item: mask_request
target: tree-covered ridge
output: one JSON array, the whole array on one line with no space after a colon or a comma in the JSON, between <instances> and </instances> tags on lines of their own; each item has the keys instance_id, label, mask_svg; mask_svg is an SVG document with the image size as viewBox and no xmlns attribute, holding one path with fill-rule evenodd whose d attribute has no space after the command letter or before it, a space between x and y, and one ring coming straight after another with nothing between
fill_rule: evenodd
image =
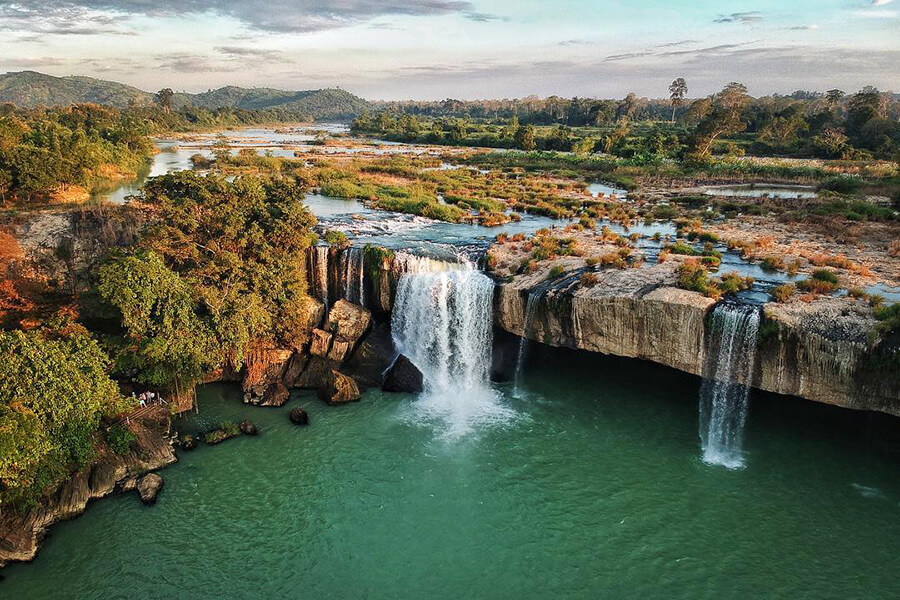
<instances>
[{"instance_id":1,"label":"tree-covered ridge","mask_svg":"<svg viewBox=\"0 0 900 600\"><path fill-rule=\"evenodd\" d=\"M7 105L0 112L0 200L4 203L13 201L30 202L48 200L63 187L72 186L89 189L104 179L136 176L136 172L150 155L153 147L147 135L149 127L147 122L114 109L92 105L83 105L54 109L16 110Z\"/></svg>"},{"instance_id":2,"label":"tree-covered ridge","mask_svg":"<svg viewBox=\"0 0 900 600\"><path fill-rule=\"evenodd\" d=\"M31 331L0 332L0 506L29 502L91 459L100 440L100 422L129 408L117 385L108 375L109 358L84 329L70 324L63 327Z\"/></svg>"},{"instance_id":3,"label":"tree-covered ridge","mask_svg":"<svg viewBox=\"0 0 900 600\"><path fill-rule=\"evenodd\" d=\"M140 381L177 393L184 392L211 370L225 365L240 368L250 345L300 347L309 335L308 317L312 302L306 294L305 251L314 238L310 230L316 219L303 207L303 188L292 179L268 180L243 175L231 183L221 176L201 176L191 172L182 172L153 179L145 188L141 201L152 220L136 250L112 258L100 271L99 294L118 311L125 335L116 358L121 370L137 369Z\"/></svg>"},{"instance_id":4,"label":"tree-covered ridge","mask_svg":"<svg viewBox=\"0 0 900 600\"><path fill-rule=\"evenodd\" d=\"M132 105L151 104L152 95L131 86L115 82L80 76L56 77L32 71L9 72L0 76L0 103L12 103L20 107L33 108L40 106L66 106L74 104L90 103L122 108Z\"/></svg>"},{"instance_id":5,"label":"tree-covered ridge","mask_svg":"<svg viewBox=\"0 0 900 600\"><path fill-rule=\"evenodd\" d=\"M234 109L259 113L254 118L254 122L322 120L350 120L368 106L368 102L344 90L330 89L291 91L268 88L246 88L229 86L197 94L173 93L171 107L177 111L185 110L189 113L198 109ZM119 83L86 77L55 77L31 71L0 74L0 103L8 102L20 107L31 108L42 106L66 106L74 104L94 103L123 109L149 107L154 104L155 94Z\"/></svg>"}]
</instances>

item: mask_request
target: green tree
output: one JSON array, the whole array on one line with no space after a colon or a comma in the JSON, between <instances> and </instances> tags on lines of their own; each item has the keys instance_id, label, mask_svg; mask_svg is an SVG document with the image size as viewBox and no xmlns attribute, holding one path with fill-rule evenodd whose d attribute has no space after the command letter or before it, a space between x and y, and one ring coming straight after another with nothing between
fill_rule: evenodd
<instances>
[{"instance_id":1,"label":"green tree","mask_svg":"<svg viewBox=\"0 0 900 600\"><path fill-rule=\"evenodd\" d=\"M672 106L672 111L671 122L674 122L675 118L676 109L683 104L688 88L684 78L679 77L672 82L669 87L670 99Z\"/></svg>"},{"instance_id":2,"label":"green tree","mask_svg":"<svg viewBox=\"0 0 900 600\"><path fill-rule=\"evenodd\" d=\"M536 149L535 127L531 125L523 125L525 126L520 126L516 132L515 139L515 146L520 149L526 151L532 151Z\"/></svg>"},{"instance_id":3,"label":"green tree","mask_svg":"<svg viewBox=\"0 0 900 600\"><path fill-rule=\"evenodd\" d=\"M750 101L746 86L735 81L725 86L712 100L709 112L702 119L698 124L692 139L692 147L694 154L700 157L704 157L709 155L714 142L722 135L729 135L743 131L746 127L746 123L743 119L743 114Z\"/></svg>"},{"instance_id":4,"label":"green tree","mask_svg":"<svg viewBox=\"0 0 900 600\"><path fill-rule=\"evenodd\" d=\"M130 407L108 375L109 358L81 327L68 325L59 328L30 331L0 332L0 505L31 501L43 491L57 483L73 469L83 465L92 457L101 418L112 416Z\"/></svg>"},{"instance_id":5,"label":"green tree","mask_svg":"<svg viewBox=\"0 0 900 600\"><path fill-rule=\"evenodd\" d=\"M163 88L156 93L154 97L155 103L166 113L172 112L174 93L171 88Z\"/></svg>"}]
</instances>

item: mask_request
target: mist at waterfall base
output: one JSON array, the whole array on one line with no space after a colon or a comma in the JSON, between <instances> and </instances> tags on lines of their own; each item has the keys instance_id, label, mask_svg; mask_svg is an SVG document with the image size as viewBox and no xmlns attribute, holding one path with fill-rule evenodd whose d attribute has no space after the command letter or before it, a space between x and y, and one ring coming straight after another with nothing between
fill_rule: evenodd
<instances>
[{"instance_id":1,"label":"mist at waterfall base","mask_svg":"<svg viewBox=\"0 0 900 600\"><path fill-rule=\"evenodd\" d=\"M167 482L155 507L145 508L133 493L92 502L83 516L55 526L34 563L4 568L0 597L13 599L204 598L518 598L867 598L900 598L900 582L891 566L900 554L900 459L871 442L878 437L863 414L778 396L755 394L746 425L744 451L750 458L745 469L710 468L699 456L697 437L697 378L647 363L545 348L532 343L523 381L525 400L514 399L511 384L494 386L498 397L518 414L502 426L486 426L453 440L442 439L434 429L409 419L420 399L414 395L365 392L360 403L329 408L310 391L294 391L286 407L266 409L243 405L238 385L214 384L199 389L199 411L177 425L180 431L202 431L220 421L254 420L261 432L181 455L178 463L160 472ZM312 425L299 429L287 419L292 406L306 408Z\"/></svg>"},{"instance_id":2,"label":"mist at waterfall base","mask_svg":"<svg viewBox=\"0 0 900 600\"><path fill-rule=\"evenodd\" d=\"M442 437L455 438L468 434L483 426L505 424L515 417L515 411L503 405L499 394L491 387L489 379L491 361L493 320L491 311L494 286L492 280L468 263L451 264L423 259L416 261L399 280L391 325L396 349L410 359L423 373L425 390L414 405L413 419L433 425Z\"/></svg>"}]
</instances>

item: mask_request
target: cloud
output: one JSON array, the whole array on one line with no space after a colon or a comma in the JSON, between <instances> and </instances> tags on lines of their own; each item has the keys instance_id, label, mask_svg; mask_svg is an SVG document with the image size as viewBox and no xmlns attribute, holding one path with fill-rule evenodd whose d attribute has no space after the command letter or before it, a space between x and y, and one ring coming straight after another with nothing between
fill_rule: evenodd
<instances>
[{"instance_id":1,"label":"cloud","mask_svg":"<svg viewBox=\"0 0 900 600\"><path fill-rule=\"evenodd\" d=\"M4 67L14 67L24 69L44 68L47 67L59 66L65 64L64 60L54 57L44 57L42 58L8 58L3 60L2 63Z\"/></svg>"},{"instance_id":2,"label":"cloud","mask_svg":"<svg viewBox=\"0 0 900 600\"><path fill-rule=\"evenodd\" d=\"M870 4L874 7L884 6L893 2L893 0L872 0Z\"/></svg>"},{"instance_id":3,"label":"cloud","mask_svg":"<svg viewBox=\"0 0 900 600\"><path fill-rule=\"evenodd\" d=\"M813 24L809 24L807 25L801 25L782 28L789 31L816 31L820 29L819 25Z\"/></svg>"},{"instance_id":4,"label":"cloud","mask_svg":"<svg viewBox=\"0 0 900 600\"><path fill-rule=\"evenodd\" d=\"M715 23L738 23L747 25L759 22L763 20L763 17L761 13L755 11L751 12L737 12L726 15L722 15L714 20Z\"/></svg>"},{"instance_id":5,"label":"cloud","mask_svg":"<svg viewBox=\"0 0 900 600\"><path fill-rule=\"evenodd\" d=\"M71 5L54 7L48 10L43 9L40 2L25 5L0 1L0 31L28 32L39 35L98 35L102 34L125 35L136 35L133 31L124 29L120 26L128 18L121 17L117 19L111 15L87 7Z\"/></svg>"},{"instance_id":6,"label":"cloud","mask_svg":"<svg viewBox=\"0 0 900 600\"><path fill-rule=\"evenodd\" d=\"M17 27L35 31L40 23L49 20L64 24L73 13L82 17L88 14L111 21L126 15L142 15L152 17L175 17L191 15L214 14L233 18L253 29L274 32L310 32L343 27L386 16L435 16L457 14L476 22L487 22L503 18L498 16L476 11L468 0L340 0L325 2L321 0L37 0L28 2L28 8L23 8L21 4L0 0L0 17L6 22L5 14L18 13Z\"/></svg>"},{"instance_id":7,"label":"cloud","mask_svg":"<svg viewBox=\"0 0 900 600\"><path fill-rule=\"evenodd\" d=\"M279 60L283 58L282 53L276 50L272 50L257 48L253 48L237 46L220 46L215 48L216 51L231 58L236 58L241 59L250 58L270 60Z\"/></svg>"}]
</instances>

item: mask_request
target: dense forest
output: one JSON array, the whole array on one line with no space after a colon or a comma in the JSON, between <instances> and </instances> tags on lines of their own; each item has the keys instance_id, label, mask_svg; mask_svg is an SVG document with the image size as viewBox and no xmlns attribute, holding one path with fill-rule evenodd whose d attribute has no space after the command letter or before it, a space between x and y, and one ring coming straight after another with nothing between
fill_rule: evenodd
<instances>
[{"instance_id":1,"label":"dense forest","mask_svg":"<svg viewBox=\"0 0 900 600\"><path fill-rule=\"evenodd\" d=\"M685 99L686 83L675 80L669 100L639 98L632 94L619 101L582 98L565 99L553 96L545 99L421 102L383 103L377 113L363 113L353 124L355 131L374 133L389 139L508 148L572 151L583 153L602 151L624 157L653 159L717 154L750 154L843 159L894 158L900 150L900 100L869 86L849 96L840 90L821 92L796 92L788 96L751 97L743 85L732 82L715 95L691 101Z\"/></svg>"}]
</instances>

